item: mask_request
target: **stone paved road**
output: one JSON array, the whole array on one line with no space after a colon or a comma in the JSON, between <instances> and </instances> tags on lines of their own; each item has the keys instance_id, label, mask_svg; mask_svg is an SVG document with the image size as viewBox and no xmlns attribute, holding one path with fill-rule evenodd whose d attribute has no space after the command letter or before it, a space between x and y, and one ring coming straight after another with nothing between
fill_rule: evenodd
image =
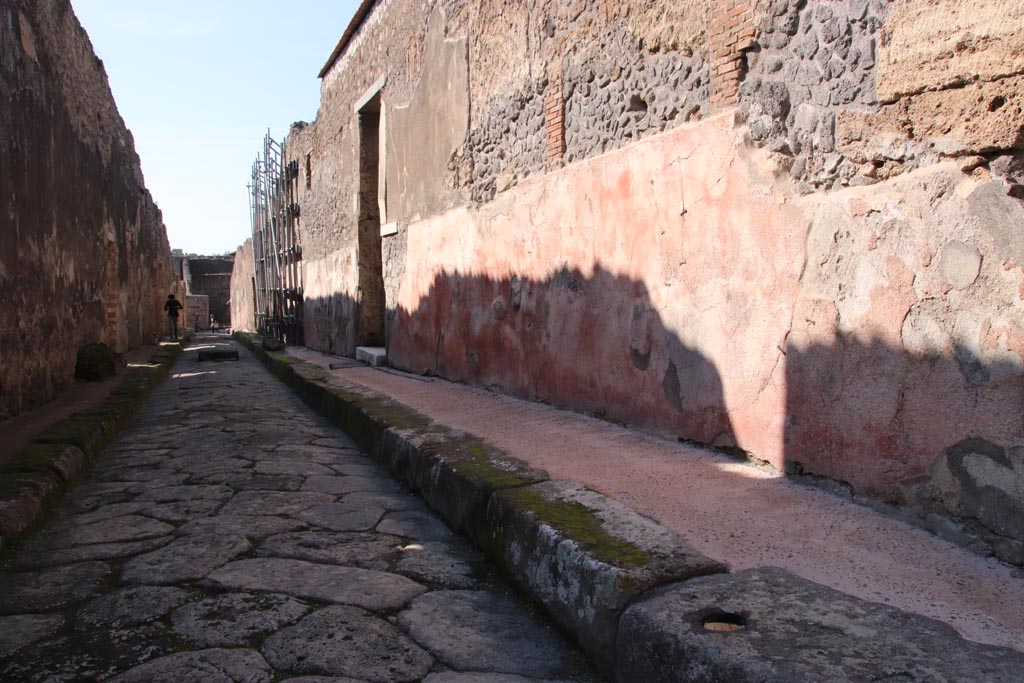
<instances>
[{"instance_id":1,"label":"stone paved road","mask_svg":"<svg viewBox=\"0 0 1024 683\"><path fill-rule=\"evenodd\" d=\"M199 338L144 409L98 461L93 473L73 490L54 519L18 553L0 577L0 681L249 682L288 680L305 683L404 682L453 683L597 680L581 656L553 628L507 588L477 552L361 454L349 438L310 411L242 349L240 362L197 362L197 349L212 346L239 348L226 339Z\"/></svg>"}]
</instances>

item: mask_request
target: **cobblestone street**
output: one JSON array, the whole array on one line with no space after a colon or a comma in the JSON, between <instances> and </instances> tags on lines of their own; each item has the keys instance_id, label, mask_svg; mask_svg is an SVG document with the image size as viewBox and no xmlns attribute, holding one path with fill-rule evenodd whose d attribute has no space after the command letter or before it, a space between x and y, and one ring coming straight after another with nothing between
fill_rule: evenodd
<instances>
[{"instance_id":1,"label":"cobblestone street","mask_svg":"<svg viewBox=\"0 0 1024 683\"><path fill-rule=\"evenodd\" d=\"M98 460L91 474L75 487L40 532L14 554L0 578L0 681L295 681L452 683L597 680L583 657L536 611L508 588L480 554L361 454L348 437L312 412L243 349L239 361L197 362L199 349L241 349L225 337L200 337L144 408Z\"/></svg>"}]
</instances>

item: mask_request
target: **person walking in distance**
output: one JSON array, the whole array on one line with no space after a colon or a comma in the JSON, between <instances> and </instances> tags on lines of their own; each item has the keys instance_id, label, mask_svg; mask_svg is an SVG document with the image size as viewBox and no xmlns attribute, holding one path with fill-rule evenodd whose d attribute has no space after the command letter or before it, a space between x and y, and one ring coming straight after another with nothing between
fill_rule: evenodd
<instances>
[{"instance_id":1,"label":"person walking in distance","mask_svg":"<svg viewBox=\"0 0 1024 683\"><path fill-rule=\"evenodd\" d=\"M173 293L168 296L163 308L167 313L172 340L178 340L178 324L179 311L183 308L182 304L178 301Z\"/></svg>"}]
</instances>

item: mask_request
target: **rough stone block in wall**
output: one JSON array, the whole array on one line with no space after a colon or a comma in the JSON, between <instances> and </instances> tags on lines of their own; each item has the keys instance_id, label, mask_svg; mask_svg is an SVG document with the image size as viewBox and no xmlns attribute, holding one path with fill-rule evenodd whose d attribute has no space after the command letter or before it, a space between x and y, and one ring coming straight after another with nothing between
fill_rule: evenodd
<instances>
[{"instance_id":1,"label":"rough stone block in wall","mask_svg":"<svg viewBox=\"0 0 1024 683\"><path fill-rule=\"evenodd\" d=\"M709 112L709 74L706 60L699 56L688 57L678 52L648 54L625 31L609 36L590 52L568 56L563 85L566 96L565 112L566 162L575 161L618 148L627 143L671 128L678 124L699 119Z\"/></svg>"},{"instance_id":2,"label":"rough stone block in wall","mask_svg":"<svg viewBox=\"0 0 1024 683\"><path fill-rule=\"evenodd\" d=\"M107 339L119 352L155 340L163 327L162 302L173 286L170 252L160 213L145 187L131 137L118 113L104 71L67 0L12 0L0 4L0 121L0 296L6 314L0 317L0 420L51 400L72 381L78 348Z\"/></svg>"}]
</instances>

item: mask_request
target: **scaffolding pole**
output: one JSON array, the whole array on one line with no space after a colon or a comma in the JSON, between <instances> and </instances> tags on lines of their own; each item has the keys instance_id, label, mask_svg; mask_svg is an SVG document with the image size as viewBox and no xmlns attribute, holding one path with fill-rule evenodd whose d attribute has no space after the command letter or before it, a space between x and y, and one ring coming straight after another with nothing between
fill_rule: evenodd
<instances>
[{"instance_id":1,"label":"scaffolding pole","mask_svg":"<svg viewBox=\"0 0 1024 683\"><path fill-rule=\"evenodd\" d=\"M303 344L303 297L300 265L302 250L298 242L300 211L297 202L298 162L286 163L285 147L274 140L268 132L264 138L262 153L258 154L252 168L251 182L248 186L253 240L254 302L257 329L262 335L274 338L287 344Z\"/></svg>"}]
</instances>

